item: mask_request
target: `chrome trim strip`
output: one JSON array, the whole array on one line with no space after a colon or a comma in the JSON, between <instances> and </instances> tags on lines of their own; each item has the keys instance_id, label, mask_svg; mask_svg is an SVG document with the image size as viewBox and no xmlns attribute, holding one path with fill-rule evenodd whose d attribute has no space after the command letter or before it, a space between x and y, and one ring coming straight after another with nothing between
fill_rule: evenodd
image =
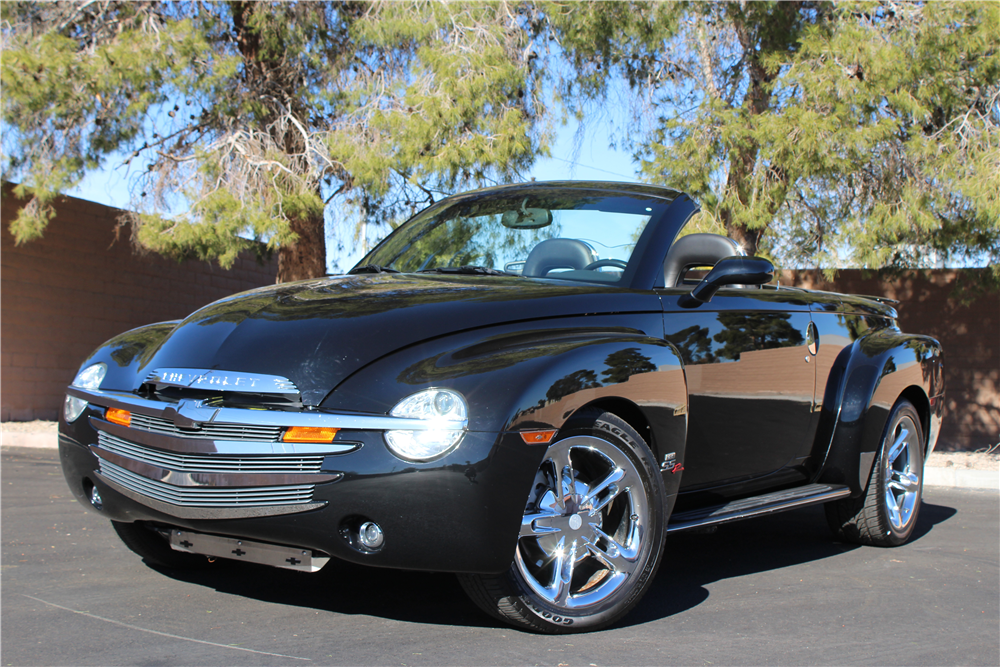
<instances>
[{"instance_id":1,"label":"chrome trim strip","mask_svg":"<svg viewBox=\"0 0 1000 667\"><path fill-rule=\"evenodd\" d=\"M215 507L219 508L260 507L299 504L311 501L314 488L313 484L290 485L259 487L180 487L144 477L101 458L98 472L106 478L113 480L137 493L177 506L190 507Z\"/></svg>"},{"instance_id":2,"label":"chrome trim strip","mask_svg":"<svg viewBox=\"0 0 1000 667\"><path fill-rule=\"evenodd\" d=\"M166 386L203 389L211 389L259 394L298 394L299 390L293 382L281 376L214 369L160 368L152 371L146 378L145 383L154 383L159 386Z\"/></svg>"},{"instance_id":3,"label":"chrome trim strip","mask_svg":"<svg viewBox=\"0 0 1000 667\"><path fill-rule=\"evenodd\" d=\"M104 462L113 464L153 482L179 487L178 493L182 493L182 488L198 488L222 491L235 488L252 491L262 488L272 489L279 486L290 485L309 485L337 481L343 477L343 473L336 472L326 473L278 473L178 471L130 458L97 446L91 446L90 450Z\"/></svg>"},{"instance_id":4,"label":"chrome trim strip","mask_svg":"<svg viewBox=\"0 0 1000 667\"><path fill-rule=\"evenodd\" d=\"M185 454L151 448L101 430L98 434L98 447L105 450L133 460L181 472L284 474L320 473L325 458L322 454L238 456L213 454Z\"/></svg>"},{"instance_id":5,"label":"chrome trim strip","mask_svg":"<svg viewBox=\"0 0 1000 667\"><path fill-rule=\"evenodd\" d=\"M227 508L187 507L157 500L132 491L99 472L94 472L95 476L114 490L140 504L167 515L184 519L229 519L267 517L297 513L319 509L327 505L326 501L314 502L295 505Z\"/></svg>"},{"instance_id":6,"label":"chrome trim strip","mask_svg":"<svg viewBox=\"0 0 1000 667\"><path fill-rule=\"evenodd\" d=\"M347 430L466 430L469 420L430 420L345 413L304 412L273 410L255 410L239 408L218 408L206 423L251 424L255 425L332 427ZM206 410L196 401L183 401L180 405L144 399L129 393L99 390L86 390L71 386L67 388L67 394L104 407L115 407L156 417L169 418L163 414L169 410L171 415L175 412L186 418L185 411ZM195 421L204 414L200 413L189 417ZM185 404L192 404L186 409Z\"/></svg>"},{"instance_id":7,"label":"chrome trim strip","mask_svg":"<svg viewBox=\"0 0 1000 667\"><path fill-rule=\"evenodd\" d=\"M359 443L298 443L235 441L181 438L122 426L90 417L90 424L96 431L103 431L136 444L168 451L198 454L256 455L280 454L297 455L329 455L349 453L362 447Z\"/></svg>"},{"instance_id":8,"label":"chrome trim strip","mask_svg":"<svg viewBox=\"0 0 1000 667\"><path fill-rule=\"evenodd\" d=\"M187 428L182 428L176 424L174 420L151 416L135 412L132 417L129 429L140 430L169 436L177 438L215 440L266 442L275 442L279 440L281 435L281 428L270 426L214 424L206 424L196 423Z\"/></svg>"}]
</instances>

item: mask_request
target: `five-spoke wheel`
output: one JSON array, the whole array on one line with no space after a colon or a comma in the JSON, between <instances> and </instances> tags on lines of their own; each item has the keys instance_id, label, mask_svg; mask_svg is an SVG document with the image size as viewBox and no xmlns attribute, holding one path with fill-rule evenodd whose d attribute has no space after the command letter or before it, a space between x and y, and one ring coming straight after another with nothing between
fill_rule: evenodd
<instances>
[{"instance_id":1,"label":"five-spoke wheel","mask_svg":"<svg viewBox=\"0 0 1000 667\"><path fill-rule=\"evenodd\" d=\"M878 546L895 546L906 543L913 531L921 501L924 454L924 439L919 416L912 404L902 399L893 408L884 431L877 459L873 467L865 493L860 498L850 498L826 504L827 520L838 537L847 541Z\"/></svg>"},{"instance_id":2,"label":"five-spoke wheel","mask_svg":"<svg viewBox=\"0 0 1000 667\"><path fill-rule=\"evenodd\" d=\"M920 431L916 423L910 415L904 413L896 423L889 437L891 445L883 458L883 484L884 502L889 521L893 529L899 533L907 530L915 516L921 488L920 473L922 469L921 444L918 439Z\"/></svg>"},{"instance_id":3,"label":"five-spoke wheel","mask_svg":"<svg viewBox=\"0 0 1000 667\"><path fill-rule=\"evenodd\" d=\"M527 503L515 557L518 572L531 590L546 602L567 609L578 609L600 603L626 584L638 565L649 512L645 486L636 465L621 451L599 438L581 435L561 440L549 448L537 473L533 492Z\"/></svg>"},{"instance_id":4,"label":"five-spoke wheel","mask_svg":"<svg viewBox=\"0 0 1000 667\"><path fill-rule=\"evenodd\" d=\"M659 564L665 530L662 483L652 455L642 438L623 421L608 413L589 413L577 418L561 430L561 438L547 448L527 500L511 571L502 576L467 575L461 579L473 599L489 613L522 626L549 632L570 632L596 629L614 622L632 608L647 588Z\"/></svg>"}]
</instances>

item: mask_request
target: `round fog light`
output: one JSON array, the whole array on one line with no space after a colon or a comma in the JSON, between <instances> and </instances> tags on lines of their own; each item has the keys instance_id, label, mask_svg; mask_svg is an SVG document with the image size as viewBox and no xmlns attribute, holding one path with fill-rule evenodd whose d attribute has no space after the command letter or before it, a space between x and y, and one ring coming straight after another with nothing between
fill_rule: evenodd
<instances>
[{"instance_id":1,"label":"round fog light","mask_svg":"<svg viewBox=\"0 0 1000 667\"><path fill-rule=\"evenodd\" d=\"M382 530L375 522L366 522L360 526L359 533L359 538L362 545L369 549L378 549L384 544L384 535Z\"/></svg>"},{"instance_id":2,"label":"round fog light","mask_svg":"<svg viewBox=\"0 0 1000 667\"><path fill-rule=\"evenodd\" d=\"M98 490L96 486L92 486L90 493L90 502L97 510L101 510L103 508L103 504L102 499Z\"/></svg>"}]
</instances>

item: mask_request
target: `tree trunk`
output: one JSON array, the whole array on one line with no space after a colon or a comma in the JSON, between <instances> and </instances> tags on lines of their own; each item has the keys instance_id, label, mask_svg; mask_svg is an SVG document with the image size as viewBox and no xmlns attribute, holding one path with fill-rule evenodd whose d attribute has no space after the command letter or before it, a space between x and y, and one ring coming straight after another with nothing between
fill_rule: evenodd
<instances>
[{"instance_id":1,"label":"tree trunk","mask_svg":"<svg viewBox=\"0 0 1000 667\"><path fill-rule=\"evenodd\" d=\"M732 226L727 229L728 236L739 243L748 256L756 256L761 238L763 235L764 229L751 230L741 226Z\"/></svg>"},{"instance_id":2,"label":"tree trunk","mask_svg":"<svg viewBox=\"0 0 1000 667\"><path fill-rule=\"evenodd\" d=\"M326 275L326 255L324 218L321 212L318 216L307 218L295 218L290 221L291 229L299 236L295 243L283 246L279 249L277 283L283 283L299 280L319 278Z\"/></svg>"},{"instance_id":3,"label":"tree trunk","mask_svg":"<svg viewBox=\"0 0 1000 667\"><path fill-rule=\"evenodd\" d=\"M770 19L770 29L761 33L743 19L745 8L734 9L733 24L741 46L749 82L743 105L751 119L767 113L772 103L771 84L779 73L777 69L768 70L762 55L787 50L798 38L798 33L793 30L802 2L786 2L778 5ZM725 192L732 194L742 206L755 198L753 177L761 149L756 141L750 140L731 147L729 151L730 167ZM733 219L732 209L724 209L720 214L728 235L739 243L747 254L753 257L758 252L760 243L770 223L752 229ZM770 182L787 188L788 174L781 166L771 165L768 177ZM781 202L775 200L769 211L772 219L777 212Z\"/></svg>"}]
</instances>

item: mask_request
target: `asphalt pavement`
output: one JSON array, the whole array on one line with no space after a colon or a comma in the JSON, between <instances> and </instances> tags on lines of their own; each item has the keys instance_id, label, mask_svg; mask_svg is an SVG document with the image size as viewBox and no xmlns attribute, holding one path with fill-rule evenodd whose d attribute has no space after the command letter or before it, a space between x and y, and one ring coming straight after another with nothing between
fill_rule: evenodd
<instances>
[{"instance_id":1,"label":"asphalt pavement","mask_svg":"<svg viewBox=\"0 0 1000 667\"><path fill-rule=\"evenodd\" d=\"M608 630L584 635L541 636L499 625L472 606L452 575L379 570L336 562L314 575L222 561L199 573L149 568L118 541L108 522L75 502L66 487L55 450L5 448L2 455L2 586L0 590L0 662L4 665L723 665L1000 665L1000 495L994 492L928 486L914 540L898 549L859 547L832 541L820 508L814 507L722 526L715 533L670 535L664 563L649 593L626 620Z\"/></svg>"}]
</instances>

